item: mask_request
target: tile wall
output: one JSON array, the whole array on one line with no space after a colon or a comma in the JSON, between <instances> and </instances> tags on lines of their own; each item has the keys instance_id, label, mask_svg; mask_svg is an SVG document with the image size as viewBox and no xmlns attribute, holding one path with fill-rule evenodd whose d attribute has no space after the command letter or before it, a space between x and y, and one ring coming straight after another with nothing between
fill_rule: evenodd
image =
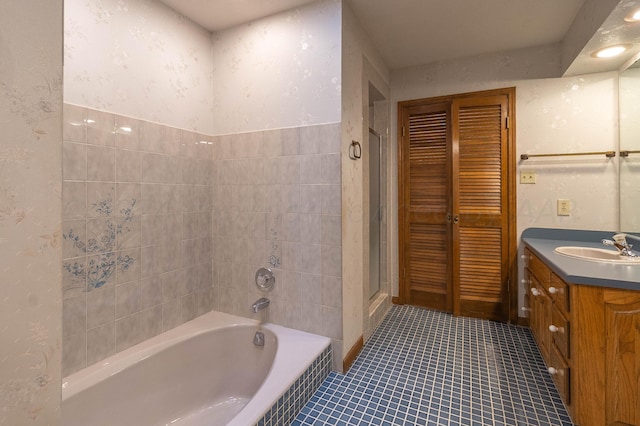
<instances>
[{"instance_id":1,"label":"tile wall","mask_svg":"<svg viewBox=\"0 0 640 426\"><path fill-rule=\"evenodd\" d=\"M66 104L64 111L63 184L63 376L169 329L212 309L214 305L214 290L212 286L212 240L211 229L213 165L211 138L191 132Z\"/></svg>"},{"instance_id":2,"label":"tile wall","mask_svg":"<svg viewBox=\"0 0 640 426\"><path fill-rule=\"evenodd\" d=\"M333 338L334 361L342 359L342 305L341 190L340 123L219 136L214 139L215 176L213 190L214 277L218 297L216 309L241 316L248 316ZM272 268L276 277L276 286L268 296L272 302L267 311L253 314L249 306L262 295L255 284L255 272L260 266Z\"/></svg>"},{"instance_id":3,"label":"tile wall","mask_svg":"<svg viewBox=\"0 0 640 426\"><path fill-rule=\"evenodd\" d=\"M277 279L270 308L255 318L331 337L340 357L342 333L340 143L340 124L295 128L215 137L67 104L64 110L63 187L63 377L213 309L250 318L250 304L261 296L253 281L258 266L272 267Z\"/></svg>"}]
</instances>

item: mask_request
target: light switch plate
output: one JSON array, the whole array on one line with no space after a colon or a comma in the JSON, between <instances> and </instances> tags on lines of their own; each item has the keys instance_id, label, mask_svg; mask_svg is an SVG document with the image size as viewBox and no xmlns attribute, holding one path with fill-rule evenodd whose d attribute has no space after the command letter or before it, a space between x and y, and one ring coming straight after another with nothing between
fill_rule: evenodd
<instances>
[{"instance_id":1,"label":"light switch plate","mask_svg":"<svg viewBox=\"0 0 640 426\"><path fill-rule=\"evenodd\" d=\"M557 215L560 216L570 216L570 200L566 199L558 199L557 202Z\"/></svg>"}]
</instances>

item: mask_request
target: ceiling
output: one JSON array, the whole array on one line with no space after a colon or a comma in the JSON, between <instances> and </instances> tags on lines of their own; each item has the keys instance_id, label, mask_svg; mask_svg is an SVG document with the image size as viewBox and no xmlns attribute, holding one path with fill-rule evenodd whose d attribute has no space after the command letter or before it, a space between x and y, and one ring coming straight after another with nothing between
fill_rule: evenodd
<instances>
[{"instance_id":1,"label":"ceiling","mask_svg":"<svg viewBox=\"0 0 640 426\"><path fill-rule=\"evenodd\" d=\"M393 0L347 0L364 29L391 70L456 58L543 45L560 42L564 39L586 0ZM188 17L210 31L214 32L310 3L315 0L160 0L165 4ZM583 71L590 63L587 50L611 39L609 29L601 27L577 57L583 61L573 68L573 74ZM640 24L634 24L635 37L640 37ZM619 5L639 3L640 0L624 0ZM620 26L617 21L610 26Z\"/></svg>"},{"instance_id":2,"label":"ceiling","mask_svg":"<svg viewBox=\"0 0 640 426\"><path fill-rule=\"evenodd\" d=\"M480 1L458 0L438 0L434 1L414 0L350 0L353 10L387 64L392 69L401 68L455 58L549 44L560 41L568 30L584 0L484 0Z\"/></svg>"}]
</instances>

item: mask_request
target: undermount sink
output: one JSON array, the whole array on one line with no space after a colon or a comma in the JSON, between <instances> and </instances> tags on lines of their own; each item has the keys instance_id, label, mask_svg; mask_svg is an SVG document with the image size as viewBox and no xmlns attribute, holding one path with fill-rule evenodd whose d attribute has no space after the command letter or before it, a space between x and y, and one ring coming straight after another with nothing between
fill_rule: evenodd
<instances>
[{"instance_id":1,"label":"undermount sink","mask_svg":"<svg viewBox=\"0 0 640 426\"><path fill-rule=\"evenodd\" d=\"M559 254L584 260L621 264L635 264L640 265L640 257L622 256L616 251L605 249L587 247L567 246L560 247L556 247L554 251Z\"/></svg>"}]
</instances>

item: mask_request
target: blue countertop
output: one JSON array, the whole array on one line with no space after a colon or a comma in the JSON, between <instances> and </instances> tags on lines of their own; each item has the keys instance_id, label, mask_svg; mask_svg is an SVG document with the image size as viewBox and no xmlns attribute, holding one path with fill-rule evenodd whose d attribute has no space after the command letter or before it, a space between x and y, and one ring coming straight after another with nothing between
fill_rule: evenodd
<instances>
[{"instance_id":1,"label":"blue countertop","mask_svg":"<svg viewBox=\"0 0 640 426\"><path fill-rule=\"evenodd\" d=\"M600 248L607 248L601 243L601 239L610 239L617 232L601 231L590 231L543 228L528 228L522 234L522 241L560 277L568 283L634 290L640 290L640 264L634 265L625 265L585 260L578 259L555 253L554 248L562 246L576 246ZM628 243L640 246L639 242L629 239Z\"/></svg>"}]
</instances>

